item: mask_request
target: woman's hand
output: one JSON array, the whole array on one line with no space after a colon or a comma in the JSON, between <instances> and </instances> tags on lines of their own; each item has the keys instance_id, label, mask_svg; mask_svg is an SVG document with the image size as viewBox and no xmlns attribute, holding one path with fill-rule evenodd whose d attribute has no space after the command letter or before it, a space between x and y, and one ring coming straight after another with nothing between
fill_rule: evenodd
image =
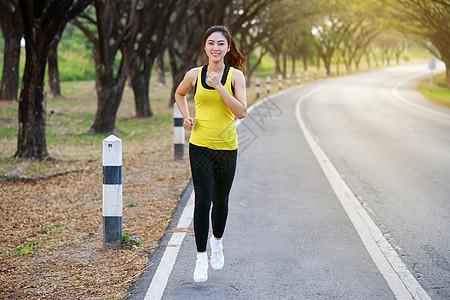
<instances>
[{"instance_id":1,"label":"woman's hand","mask_svg":"<svg viewBox=\"0 0 450 300\"><path fill-rule=\"evenodd\" d=\"M206 83L210 86L216 89L216 91L221 84L221 78L220 78L218 73L210 71L208 71L206 75Z\"/></svg>"},{"instance_id":2,"label":"woman's hand","mask_svg":"<svg viewBox=\"0 0 450 300\"><path fill-rule=\"evenodd\" d=\"M185 130L190 131L191 131L193 126L195 122L193 118L189 117L185 118L184 121L183 126Z\"/></svg>"}]
</instances>

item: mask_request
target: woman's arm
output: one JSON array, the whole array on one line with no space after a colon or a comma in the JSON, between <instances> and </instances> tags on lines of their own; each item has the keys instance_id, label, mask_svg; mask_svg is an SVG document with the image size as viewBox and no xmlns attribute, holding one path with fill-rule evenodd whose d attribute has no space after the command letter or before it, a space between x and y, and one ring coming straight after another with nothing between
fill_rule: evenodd
<instances>
[{"instance_id":1,"label":"woman's arm","mask_svg":"<svg viewBox=\"0 0 450 300\"><path fill-rule=\"evenodd\" d=\"M234 69L232 76L232 84L234 84L235 90L235 96L231 95L224 87L221 82L218 74L214 72L208 72L207 76L206 81L209 86L213 87L217 90L228 107L235 116L239 119L245 118L247 111L246 86L245 82L245 78L243 74L240 70Z\"/></svg>"},{"instance_id":2,"label":"woman's arm","mask_svg":"<svg viewBox=\"0 0 450 300\"><path fill-rule=\"evenodd\" d=\"M199 68L194 68L187 72L184 77L178 86L175 95L175 100L180 111L184 119L183 128L189 131L192 130L192 126L194 125L194 119L190 116L186 96L190 89L195 85L195 81L198 75Z\"/></svg>"}]
</instances>

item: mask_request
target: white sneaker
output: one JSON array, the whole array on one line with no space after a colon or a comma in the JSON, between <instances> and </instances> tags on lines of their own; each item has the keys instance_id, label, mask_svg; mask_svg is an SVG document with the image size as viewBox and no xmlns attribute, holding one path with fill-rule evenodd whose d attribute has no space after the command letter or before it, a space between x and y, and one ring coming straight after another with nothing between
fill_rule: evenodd
<instances>
[{"instance_id":1,"label":"white sneaker","mask_svg":"<svg viewBox=\"0 0 450 300\"><path fill-rule=\"evenodd\" d=\"M194 278L194 281L198 283L207 281L208 277L207 270L208 272L208 260L204 260L198 259L196 261L196 265L193 278Z\"/></svg>"},{"instance_id":2,"label":"white sneaker","mask_svg":"<svg viewBox=\"0 0 450 300\"><path fill-rule=\"evenodd\" d=\"M210 241L211 247L211 266L213 270L222 270L224 266L224 259L223 248L222 244L219 248L214 248L213 245L213 238L212 236Z\"/></svg>"}]
</instances>

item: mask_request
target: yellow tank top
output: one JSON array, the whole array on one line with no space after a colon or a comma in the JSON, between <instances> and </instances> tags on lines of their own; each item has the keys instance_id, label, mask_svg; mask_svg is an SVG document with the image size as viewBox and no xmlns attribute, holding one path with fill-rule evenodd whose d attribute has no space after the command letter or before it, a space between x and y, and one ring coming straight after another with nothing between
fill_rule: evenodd
<instances>
[{"instance_id":1,"label":"yellow tank top","mask_svg":"<svg viewBox=\"0 0 450 300\"><path fill-rule=\"evenodd\" d=\"M207 65L200 68L194 92L195 110L195 122L193 130L190 137L190 143L198 146L205 147L216 150L235 150L238 146L238 140L234 120L234 115L230 110L221 97L218 91L207 85L206 81ZM221 82L229 93L234 95L234 91L231 82L233 67L225 66Z\"/></svg>"}]
</instances>

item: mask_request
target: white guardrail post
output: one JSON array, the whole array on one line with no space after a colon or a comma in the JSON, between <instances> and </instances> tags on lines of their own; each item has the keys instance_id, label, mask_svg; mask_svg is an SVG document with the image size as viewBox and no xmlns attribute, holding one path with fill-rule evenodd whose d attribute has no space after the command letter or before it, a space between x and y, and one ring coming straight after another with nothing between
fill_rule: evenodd
<instances>
[{"instance_id":1,"label":"white guardrail post","mask_svg":"<svg viewBox=\"0 0 450 300\"><path fill-rule=\"evenodd\" d=\"M258 76L258 78L256 78L256 98L259 98L260 97L261 85L261 80Z\"/></svg>"},{"instance_id":2,"label":"white guardrail post","mask_svg":"<svg viewBox=\"0 0 450 300\"><path fill-rule=\"evenodd\" d=\"M114 135L111 135L103 140L103 225L104 247L105 249L114 248L118 248L121 246L122 238L122 141Z\"/></svg>"},{"instance_id":3,"label":"white guardrail post","mask_svg":"<svg viewBox=\"0 0 450 300\"><path fill-rule=\"evenodd\" d=\"M174 125L174 155L175 159L183 159L184 157L185 133L183 126L184 120L182 115L176 103L175 102L173 107Z\"/></svg>"}]
</instances>

